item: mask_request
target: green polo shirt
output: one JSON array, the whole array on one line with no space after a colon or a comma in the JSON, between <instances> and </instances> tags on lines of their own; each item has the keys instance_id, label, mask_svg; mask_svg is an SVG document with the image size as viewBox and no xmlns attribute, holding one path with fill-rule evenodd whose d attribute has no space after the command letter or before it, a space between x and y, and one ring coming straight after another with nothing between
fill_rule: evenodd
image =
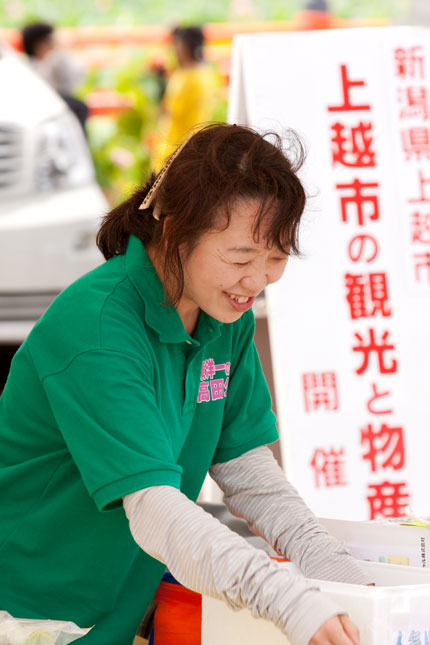
<instances>
[{"instance_id":1,"label":"green polo shirt","mask_svg":"<svg viewBox=\"0 0 430 645\"><path fill-rule=\"evenodd\" d=\"M232 324L222 324L202 312L194 338L187 334L175 309L164 305L163 288L141 242L131 236L126 253L108 261L64 290L43 316L15 356L0 405L0 608L18 617L71 620L84 627L96 625L81 643L99 645L129 645L166 567L143 552L133 540L120 498L148 486L170 485L182 490L192 501L196 499L210 464L234 458L251 449L278 439L268 391L253 342L254 323L251 311Z\"/></svg>"}]
</instances>

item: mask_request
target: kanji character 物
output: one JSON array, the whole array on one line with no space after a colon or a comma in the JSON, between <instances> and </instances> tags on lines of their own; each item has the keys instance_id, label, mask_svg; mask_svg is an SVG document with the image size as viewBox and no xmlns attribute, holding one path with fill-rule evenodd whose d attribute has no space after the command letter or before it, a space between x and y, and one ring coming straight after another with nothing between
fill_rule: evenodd
<instances>
[{"instance_id":1,"label":"kanji character \u7269","mask_svg":"<svg viewBox=\"0 0 430 645\"><path fill-rule=\"evenodd\" d=\"M405 452L403 434L403 430L402 426L392 427L384 423L380 427L379 431L373 429L372 425L369 424L361 430L361 446L367 444L367 452L362 456L363 460L369 460L371 471L375 472L380 468L385 469L390 467L396 470L403 468L405 460Z\"/></svg>"}]
</instances>

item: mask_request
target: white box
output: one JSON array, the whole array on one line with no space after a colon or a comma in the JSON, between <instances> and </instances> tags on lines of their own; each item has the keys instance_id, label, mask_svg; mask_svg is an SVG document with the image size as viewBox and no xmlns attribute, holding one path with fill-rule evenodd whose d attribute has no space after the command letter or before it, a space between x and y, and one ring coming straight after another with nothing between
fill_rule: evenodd
<instances>
[{"instance_id":1,"label":"white box","mask_svg":"<svg viewBox=\"0 0 430 645\"><path fill-rule=\"evenodd\" d=\"M371 587L323 581L317 581L321 591L339 603L348 613L351 619L360 629L361 645L430 645L430 571L426 569L370 562L362 562L363 567L373 578L377 586ZM202 607L202 645L274 645L287 645L288 639L269 621L254 618L248 610L233 611L224 602L203 596ZM293 574L298 574L298 570L293 564L284 564Z\"/></svg>"},{"instance_id":2,"label":"white box","mask_svg":"<svg viewBox=\"0 0 430 645\"><path fill-rule=\"evenodd\" d=\"M425 527L400 525L401 520L406 522L405 518L394 521L388 520L350 521L321 518L320 522L328 532L339 540L344 541L352 554L356 559L395 564L400 564L417 567L430 567L430 530Z\"/></svg>"}]
</instances>

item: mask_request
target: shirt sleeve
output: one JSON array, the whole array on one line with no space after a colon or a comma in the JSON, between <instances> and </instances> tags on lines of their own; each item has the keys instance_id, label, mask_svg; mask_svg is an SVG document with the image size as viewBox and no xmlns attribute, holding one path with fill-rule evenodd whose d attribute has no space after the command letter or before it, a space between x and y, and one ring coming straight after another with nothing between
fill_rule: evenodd
<instances>
[{"instance_id":1,"label":"shirt sleeve","mask_svg":"<svg viewBox=\"0 0 430 645\"><path fill-rule=\"evenodd\" d=\"M265 539L280 555L293 561L307 577L328 580L358 584L370 584L374 581L367 575L356 559L351 556L344 543L329 535L285 476L267 447L260 447L226 463L216 464L211 467L210 474L224 492L224 501L232 514L246 520L251 530Z\"/></svg>"},{"instance_id":2,"label":"shirt sleeve","mask_svg":"<svg viewBox=\"0 0 430 645\"><path fill-rule=\"evenodd\" d=\"M148 362L114 351L92 350L80 354L73 359L67 368L58 373L45 377L43 385L54 416L71 456L80 472L84 484L101 511L120 502L121 496L149 486L164 484L180 488L182 469L177 464L165 422L157 404Z\"/></svg>"},{"instance_id":3,"label":"shirt sleeve","mask_svg":"<svg viewBox=\"0 0 430 645\"><path fill-rule=\"evenodd\" d=\"M340 605L320 592L315 581L308 581L298 574L293 574L286 568L270 558L264 551L255 548L196 505L180 492L167 486L158 486L134 493L124 498L124 507L129 520L131 533L139 546L148 554L166 564L176 579L192 590L224 601L233 609L249 608L253 616L269 619L289 637L290 645L307 645L312 636L325 621L335 615L345 613Z\"/></svg>"},{"instance_id":4,"label":"shirt sleeve","mask_svg":"<svg viewBox=\"0 0 430 645\"><path fill-rule=\"evenodd\" d=\"M242 327L234 344L236 349L232 357L231 370L229 380L227 400L221 436L214 456L213 463L223 462L233 459L250 450L261 445L275 442L279 437L276 427L276 418L271 409L272 403L270 393L262 369L254 341L255 322L251 311L242 317L241 321Z\"/></svg>"}]
</instances>

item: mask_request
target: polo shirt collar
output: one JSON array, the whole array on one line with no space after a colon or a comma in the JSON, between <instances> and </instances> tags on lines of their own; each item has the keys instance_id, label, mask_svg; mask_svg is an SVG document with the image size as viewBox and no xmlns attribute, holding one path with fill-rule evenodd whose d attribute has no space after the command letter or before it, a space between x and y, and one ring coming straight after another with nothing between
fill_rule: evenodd
<instances>
[{"instance_id":1,"label":"polo shirt collar","mask_svg":"<svg viewBox=\"0 0 430 645\"><path fill-rule=\"evenodd\" d=\"M202 311L200 315L195 337L190 336L186 331L180 317L175 308L164 304L166 297L162 284L147 252L140 240L134 236L130 235L125 256L127 273L140 296L145 304L145 319L148 325L158 333L162 342L175 343L186 342L198 346L216 338L220 335L220 328L223 323L216 320Z\"/></svg>"}]
</instances>

